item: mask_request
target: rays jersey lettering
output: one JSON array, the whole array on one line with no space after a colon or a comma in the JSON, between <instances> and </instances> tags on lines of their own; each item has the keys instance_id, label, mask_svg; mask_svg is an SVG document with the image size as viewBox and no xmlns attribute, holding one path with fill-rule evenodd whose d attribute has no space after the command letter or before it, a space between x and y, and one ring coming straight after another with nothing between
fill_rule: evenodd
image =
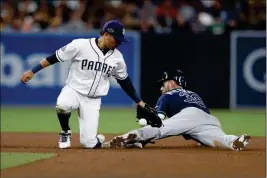
<instances>
[{"instance_id":1,"label":"rays jersey lettering","mask_svg":"<svg viewBox=\"0 0 267 178\"><path fill-rule=\"evenodd\" d=\"M65 84L78 92L82 94L87 95L90 97L99 97L107 95L110 86L109 79L112 76L118 79L123 80L128 76L127 69L123 56L119 50L116 49L108 51L105 55L98 47L95 38L88 39L76 39L71 42L60 49L56 50L56 54L57 58L60 62L70 61L70 67L68 77Z\"/></svg>"},{"instance_id":2,"label":"rays jersey lettering","mask_svg":"<svg viewBox=\"0 0 267 178\"><path fill-rule=\"evenodd\" d=\"M168 117L172 117L174 115L178 113L183 109L189 107L195 107L202 110L207 113L210 114L209 110L208 109L199 95L191 91L184 89L175 89L173 90L168 92L162 95L158 100L155 108L158 112L159 113L163 114Z\"/></svg>"}]
</instances>

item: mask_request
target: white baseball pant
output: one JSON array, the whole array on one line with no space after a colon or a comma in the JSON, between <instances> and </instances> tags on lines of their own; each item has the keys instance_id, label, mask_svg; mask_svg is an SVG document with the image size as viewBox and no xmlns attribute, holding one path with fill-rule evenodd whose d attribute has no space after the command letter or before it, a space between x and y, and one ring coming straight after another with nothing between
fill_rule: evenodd
<instances>
[{"instance_id":1,"label":"white baseball pant","mask_svg":"<svg viewBox=\"0 0 267 178\"><path fill-rule=\"evenodd\" d=\"M98 140L96 136L97 135L99 118L99 112L101 104L101 98L88 98L88 96L80 94L73 89L66 85L61 91L61 92L57 99L57 107L61 109L65 112L70 112L75 109L78 109L78 114L80 137L80 142L84 147L88 148L92 148L97 144Z\"/></svg>"}]
</instances>

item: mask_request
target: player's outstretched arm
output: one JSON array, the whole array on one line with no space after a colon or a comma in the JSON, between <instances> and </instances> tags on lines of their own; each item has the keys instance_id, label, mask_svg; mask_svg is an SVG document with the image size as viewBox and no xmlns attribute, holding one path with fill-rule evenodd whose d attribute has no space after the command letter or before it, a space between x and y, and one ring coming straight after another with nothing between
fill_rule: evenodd
<instances>
[{"instance_id":1,"label":"player's outstretched arm","mask_svg":"<svg viewBox=\"0 0 267 178\"><path fill-rule=\"evenodd\" d=\"M65 61L73 59L77 54L78 52L76 44L77 43L74 39L72 42L68 44L57 50L56 51L54 54L42 60L34 67L30 70L27 71L22 74L21 78L21 82L25 84L26 83L34 77L34 74L43 69L49 66L58 62L65 62Z\"/></svg>"},{"instance_id":2,"label":"player's outstretched arm","mask_svg":"<svg viewBox=\"0 0 267 178\"><path fill-rule=\"evenodd\" d=\"M153 127L160 127L162 126L162 122L160 118L158 116L156 110L155 110L147 104L142 101L140 97L137 93L128 75L125 79L121 80L117 79L117 81L125 92L126 93L136 102L137 106L137 112L139 116L139 120L140 118L141 120L142 116L146 116L142 118L144 118L148 119L150 121L149 124Z\"/></svg>"},{"instance_id":3,"label":"player's outstretched arm","mask_svg":"<svg viewBox=\"0 0 267 178\"><path fill-rule=\"evenodd\" d=\"M58 59L57 59L55 54L53 54L53 55L43 59L44 60L42 60L35 66L31 69L23 73L21 77L21 82L25 84L26 83L34 77L34 74L43 69L55 63L59 62Z\"/></svg>"},{"instance_id":4,"label":"player's outstretched arm","mask_svg":"<svg viewBox=\"0 0 267 178\"><path fill-rule=\"evenodd\" d=\"M118 79L117 80L117 81L120 85L121 87L128 96L134 101L135 101L136 104L142 107L146 106L145 105L145 104L141 99L139 95L137 93L131 81L129 76L126 77L126 78L122 80Z\"/></svg>"}]
</instances>

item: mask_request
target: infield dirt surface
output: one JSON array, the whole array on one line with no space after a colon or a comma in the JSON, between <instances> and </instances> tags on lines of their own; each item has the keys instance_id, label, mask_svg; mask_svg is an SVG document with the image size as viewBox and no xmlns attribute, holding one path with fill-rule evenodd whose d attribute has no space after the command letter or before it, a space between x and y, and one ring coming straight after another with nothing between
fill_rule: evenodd
<instances>
[{"instance_id":1,"label":"infield dirt surface","mask_svg":"<svg viewBox=\"0 0 267 178\"><path fill-rule=\"evenodd\" d=\"M158 141L154 144L149 145L143 149L99 149L93 150L85 149L80 146L78 134L74 134L72 138L72 145L71 149L61 150L57 148L58 140L58 135L55 133L1 133L1 152L16 152L39 153L57 153L55 157L16 167L1 170L1 177L4 178L94 178L264 178L266 166L265 164L266 152L265 145L266 137L252 137L250 145L245 151L237 152L221 148L198 147L194 141L186 141L181 137L173 137ZM114 135L105 135L107 140L111 139Z\"/></svg>"}]
</instances>

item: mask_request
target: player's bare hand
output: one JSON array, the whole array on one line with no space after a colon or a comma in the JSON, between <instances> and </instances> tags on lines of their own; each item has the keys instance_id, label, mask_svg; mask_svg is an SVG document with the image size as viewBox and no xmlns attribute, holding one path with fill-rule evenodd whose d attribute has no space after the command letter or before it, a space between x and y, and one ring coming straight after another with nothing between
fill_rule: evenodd
<instances>
[{"instance_id":1,"label":"player's bare hand","mask_svg":"<svg viewBox=\"0 0 267 178\"><path fill-rule=\"evenodd\" d=\"M145 107L145 103L143 101L140 101L140 102L136 104L140 106L143 108Z\"/></svg>"},{"instance_id":2,"label":"player's bare hand","mask_svg":"<svg viewBox=\"0 0 267 178\"><path fill-rule=\"evenodd\" d=\"M29 71L24 72L21 77L21 82L25 84L26 83L33 78L34 74L31 70L27 70Z\"/></svg>"}]
</instances>

